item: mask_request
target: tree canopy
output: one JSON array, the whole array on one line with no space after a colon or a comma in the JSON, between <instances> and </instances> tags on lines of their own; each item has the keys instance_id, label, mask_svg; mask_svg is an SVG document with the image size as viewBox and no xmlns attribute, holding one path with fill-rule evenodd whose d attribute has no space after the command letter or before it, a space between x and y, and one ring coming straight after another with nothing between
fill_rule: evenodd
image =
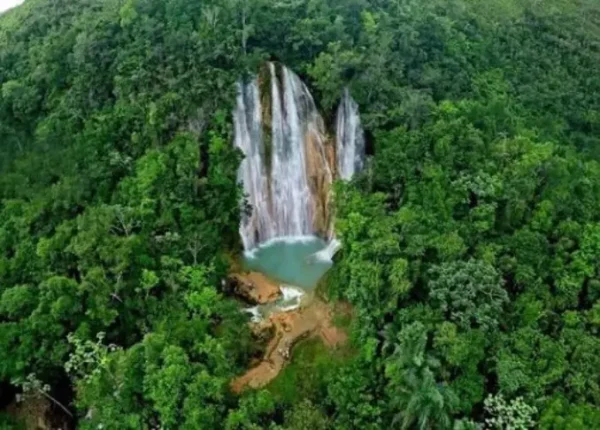
<instances>
[{"instance_id":1,"label":"tree canopy","mask_svg":"<svg viewBox=\"0 0 600 430\"><path fill-rule=\"evenodd\" d=\"M30 0L0 16L0 387L50 396L71 415L70 425L85 428L365 429L394 428L447 429L495 428L600 429L600 73L600 6L596 0L394 0ZM243 156L231 145L235 81L255 71L266 60L281 61L301 75L330 123L342 90L348 88L359 105L371 155L366 170L352 181L335 185L336 232L344 245L320 288L330 299L350 301L355 311L351 326L353 354L307 382L315 385L290 405L267 389L233 394L228 382L247 367L257 348L238 305L222 289L232 256L240 252L239 211L243 196L235 174ZM0 428L12 425L0 413Z\"/></svg>"}]
</instances>

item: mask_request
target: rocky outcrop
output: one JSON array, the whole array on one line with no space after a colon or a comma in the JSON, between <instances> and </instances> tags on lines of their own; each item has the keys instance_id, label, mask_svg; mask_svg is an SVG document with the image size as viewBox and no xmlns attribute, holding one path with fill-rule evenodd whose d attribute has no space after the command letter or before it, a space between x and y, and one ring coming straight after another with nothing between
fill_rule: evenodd
<instances>
[{"instance_id":1,"label":"rocky outcrop","mask_svg":"<svg viewBox=\"0 0 600 430\"><path fill-rule=\"evenodd\" d=\"M227 288L228 292L236 295L249 304L254 305L269 303L276 301L281 295L279 285L262 274L255 272L242 273L234 274L229 277L227 283Z\"/></svg>"},{"instance_id":2,"label":"rocky outcrop","mask_svg":"<svg viewBox=\"0 0 600 430\"><path fill-rule=\"evenodd\" d=\"M332 147L326 139L322 130L313 130L308 132L305 139L306 155L306 165L309 187L311 191L311 196L313 219L313 231L319 236L325 239L329 239L329 231L331 227L330 210L330 206L331 186L333 178L328 153L332 152Z\"/></svg>"}]
</instances>

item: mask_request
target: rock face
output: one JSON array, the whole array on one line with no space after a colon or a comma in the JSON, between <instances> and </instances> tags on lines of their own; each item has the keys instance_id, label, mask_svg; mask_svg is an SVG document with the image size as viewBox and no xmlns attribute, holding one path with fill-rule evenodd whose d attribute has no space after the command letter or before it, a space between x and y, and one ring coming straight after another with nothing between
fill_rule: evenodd
<instances>
[{"instance_id":1,"label":"rock face","mask_svg":"<svg viewBox=\"0 0 600 430\"><path fill-rule=\"evenodd\" d=\"M330 206L331 188L333 177L328 154L333 151L333 145L329 144L325 137L323 128L313 130L307 133L305 137L306 159L306 166L309 188L311 192L311 207L313 216L312 223L313 232L325 239L329 239L331 226L330 211Z\"/></svg>"},{"instance_id":2,"label":"rock face","mask_svg":"<svg viewBox=\"0 0 600 430\"><path fill-rule=\"evenodd\" d=\"M262 274L257 272L246 272L248 273L235 274L231 275L228 280L228 290L250 304L254 305L270 303L275 301L281 296L281 292L279 286Z\"/></svg>"}]
</instances>

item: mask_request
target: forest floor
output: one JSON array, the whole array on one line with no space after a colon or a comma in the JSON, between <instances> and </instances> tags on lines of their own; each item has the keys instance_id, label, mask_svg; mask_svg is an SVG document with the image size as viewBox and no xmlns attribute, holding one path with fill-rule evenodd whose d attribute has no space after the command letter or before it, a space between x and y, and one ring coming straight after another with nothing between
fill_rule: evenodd
<instances>
[{"instance_id":1,"label":"forest floor","mask_svg":"<svg viewBox=\"0 0 600 430\"><path fill-rule=\"evenodd\" d=\"M316 298L312 298L309 302L303 305L298 309L291 311L274 313L266 320L252 325L255 332L270 331L274 333L266 348L265 353L261 361L242 375L232 381L231 387L234 392L238 393L245 388L260 388L272 381L281 371L290 359L293 347L302 340L310 338L320 338L327 347L334 348L341 346L347 341L347 335L344 330L334 325L334 312L332 306ZM349 307L343 307L342 312L350 313Z\"/></svg>"}]
</instances>

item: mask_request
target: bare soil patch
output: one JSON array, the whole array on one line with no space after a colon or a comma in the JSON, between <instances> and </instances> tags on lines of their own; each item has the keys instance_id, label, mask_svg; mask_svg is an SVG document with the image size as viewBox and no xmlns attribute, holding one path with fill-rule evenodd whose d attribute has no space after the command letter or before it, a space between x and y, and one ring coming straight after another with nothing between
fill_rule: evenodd
<instances>
[{"instance_id":1,"label":"bare soil patch","mask_svg":"<svg viewBox=\"0 0 600 430\"><path fill-rule=\"evenodd\" d=\"M331 306L317 299L313 299L310 303L294 311L275 313L269 319L254 325L253 329L258 332L265 330L273 330L274 334L266 349L263 359L260 363L232 381L231 387L234 392L238 393L247 388L259 388L264 386L274 379L284 367L286 363L290 358L292 349L299 341L311 337L320 337L326 345L333 348L343 345L347 340L347 335L344 330L334 326L332 321L333 315Z\"/></svg>"}]
</instances>

